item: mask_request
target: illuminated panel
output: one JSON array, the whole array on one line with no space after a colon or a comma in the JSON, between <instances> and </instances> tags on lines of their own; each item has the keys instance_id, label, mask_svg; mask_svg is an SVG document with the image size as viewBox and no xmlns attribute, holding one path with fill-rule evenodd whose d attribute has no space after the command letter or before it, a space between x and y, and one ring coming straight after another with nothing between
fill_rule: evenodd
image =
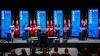
<instances>
[{"instance_id":1,"label":"illuminated panel","mask_svg":"<svg viewBox=\"0 0 100 56\"><path fill-rule=\"evenodd\" d=\"M39 23L41 27L42 30L46 30L46 11L37 11L37 25Z\"/></svg>"},{"instance_id":2,"label":"illuminated panel","mask_svg":"<svg viewBox=\"0 0 100 56\"><path fill-rule=\"evenodd\" d=\"M54 17L53 18L54 18L54 26L58 23L60 27L60 32L59 33L60 36L63 36L63 11L59 10L54 11ZM54 30L54 31L56 31ZM55 27L54 27L55 28Z\"/></svg>"},{"instance_id":3,"label":"illuminated panel","mask_svg":"<svg viewBox=\"0 0 100 56\"><path fill-rule=\"evenodd\" d=\"M79 36L80 28L80 10L73 10L72 13L72 36Z\"/></svg>"},{"instance_id":4,"label":"illuminated panel","mask_svg":"<svg viewBox=\"0 0 100 56\"><path fill-rule=\"evenodd\" d=\"M29 19L28 21L29 17L29 12L27 11L21 11L19 12L20 24L20 37L24 36L23 35L24 30L24 26L25 24L29 24Z\"/></svg>"},{"instance_id":5,"label":"illuminated panel","mask_svg":"<svg viewBox=\"0 0 100 56\"><path fill-rule=\"evenodd\" d=\"M88 12L88 35L89 37L98 38L98 9L89 9Z\"/></svg>"},{"instance_id":6,"label":"illuminated panel","mask_svg":"<svg viewBox=\"0 0 100 56\"><path fill-rule=\"evenodd\" d=\"M8 34L10 30L9 26L11 25L11 11L7 10L2 10L1 13L1 36L2 38L6 38L7 36L7 32Z\"/></svg>"}]
</instances>

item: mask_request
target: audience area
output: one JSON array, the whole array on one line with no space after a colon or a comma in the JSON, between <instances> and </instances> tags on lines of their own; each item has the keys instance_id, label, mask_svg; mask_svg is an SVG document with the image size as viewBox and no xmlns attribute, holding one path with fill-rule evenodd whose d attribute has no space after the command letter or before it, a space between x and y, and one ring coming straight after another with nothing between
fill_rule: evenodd
<instances>
[{"instance_id":1,"label":"audience area","mask_svg":"<svg viewBox=\"0 0 100 56\"><path fill-rule=\"evenodd\" d=\"M56 47L52 48L37 48L34 47L30 48L16 48L12 49L8 52L3 52L3 49L0 49L0 56L100 56L100 48L96 48L90 49L85 47L83 48L84 47L70 48L60 48Z\"/></svg>"}]
</instances>

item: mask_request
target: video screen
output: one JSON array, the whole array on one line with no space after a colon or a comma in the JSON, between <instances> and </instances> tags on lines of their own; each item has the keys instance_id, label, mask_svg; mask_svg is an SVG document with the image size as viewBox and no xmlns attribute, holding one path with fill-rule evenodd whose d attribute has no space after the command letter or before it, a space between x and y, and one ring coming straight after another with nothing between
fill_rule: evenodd
<instances>
[{"instance_id":1,"label":"video screen","mask_svg":"<svg viewBox=\"0 0 100 56\"><path fill-rule=\"evenodd\" d=\"M37 11L37 27L39 23L41 27L41 30L46 30L46 11Z\"/></svg>"},{"instance_id":2,"label":"video screen","mask_svg":"<svg viewBox=\"0 0 100 56\"><path fill-rule=\"evenodd\" d=\"M22 10L20 11L19 12L19 16L20 22L19 20L20 24L20 37L22 37L24 32L24 26L25 24L29 25L29 12L27 11Z\"/></svg>"},{"instance_id":3,"label":"video screen","mask_svg":"<svg viewBox=\"0 0 100 56\"><path fill-rule=\"evenodd\" d=\"M54 33L55 31L55 27L58 23L60 29L59 30L59 36L63 36L63 11L61 10L55 10L54 13L53 17L54 25Z\"/></svg>"},{"instance_id":4,"label":"video screen","mask_svg":"<svg viewBox=\"0 0 100 56\"><path fill-rule=\"evenodd\" d=\"M8 33L10 32L11 19L11 11L9 10L2 10L1 13L1 36L2 38L6 38Z\"/></svg>"},{"instance_id":5,"label":"video screen","mask_svg":"<svg viewBox=\"0 0 100 56\"><path fill-rule=\"evenodd\" d=\"M79 36L80 28L80 10L72 10L72 23L71 21L72 25L72 33L71 31L72 36Z\"/></svg>"},{"instance_id":6,"label":"video screen","mask_svg":"<svg viewBox=\"0 0 100 56\"><path fill-rule=\"evenodd\" d=\"M98 9L89 9L88 12L88 37L98 38Z\"/></svg>"}]
</instances>

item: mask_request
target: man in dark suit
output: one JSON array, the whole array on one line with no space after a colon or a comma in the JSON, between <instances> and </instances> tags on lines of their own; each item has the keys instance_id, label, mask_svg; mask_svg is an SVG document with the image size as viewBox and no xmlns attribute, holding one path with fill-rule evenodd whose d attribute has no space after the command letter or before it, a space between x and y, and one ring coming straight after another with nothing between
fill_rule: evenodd
<instances>
[{"instance_id":1,"label":"man in dark suit","mask_svg":"<svg viewBox=\"0 0 100 56\"><path fill-rule=\"evenodd\" d=\"M55 31L56 37L60 37L59 36L60 25L57 23L55 26Z\"/></svg>"},{"instance_id":2,"label":"man in dark suit","mask_svg":"<svg viewBox=\"0 0 100 56\"><path fill-rule=\"evenodd\" d=\"M41 26L39 22L36 29L37 29L37 37L39 37L41 32Z\"/></svg>"}]
</instances>

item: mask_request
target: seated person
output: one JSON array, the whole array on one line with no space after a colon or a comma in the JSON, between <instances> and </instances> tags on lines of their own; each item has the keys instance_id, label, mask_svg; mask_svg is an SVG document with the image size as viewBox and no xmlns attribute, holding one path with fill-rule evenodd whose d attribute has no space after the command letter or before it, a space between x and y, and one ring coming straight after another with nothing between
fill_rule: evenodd
<instances>
[{"instance_id":1,"label":"seated person","mask_svg":"<svg viewBox=\"0 0 100 56\"><path fill-rule=\"evenodd\" d=\"M60 56L60 54L58 52L58 48L54 48L54 53L51 54L51 56Z\"/></svg>"},{"instance_id":2,"label":"seated person","mask_svg":"<svg viewBox=\"0 0 100 56\"><path fill-rule=\"evenodd\" d=\"M28 56L24 48L23 50L22 48L21 52L22 52L20 56Z\"/></svg>"},{"instance_id":3,"label":"seated person","mask_svg":"<svg viewBox=\"0 0 100 56\"><path fill-rule=\"evenodd\" d=\"M66 53L61 55L63 56L72 56L68 53L68 49L66 47L65 52Z\"/></svg>"},{"instance_id":4,"label":"seated person","mask_svg":"<svg viewBox=\"0 0 100 56\"><path fill-rule=\"evenodd\" d=\"M1 50L0 52L0 56L3 56L3 52Z\"/></svg>"},{"instance_id":5,"label":"seated person","mask_svg":"<svg viewBox=\"0 0 100 56\"><path fill-rule=\"evenodd\" d=\"M15 54L15 49L12 49L11 52L12 53L7 56L17 56L16 52Z\"/></svg>"},{"instance_id":6,"label":"seated person","mask_svg":"<svg viewBox=\"0 0 100 56\"><path fill-rule=\"evenodd\" d=\"M99 56L100 56L100 48L98 48L97 47L96 52L98 55Z\"/></svg>"},{"instance_id":7,"label":"seated person","mask_svg":"<svg viewBox=\"0 0 100 56\"><path fill-rule=\"evenodd\" d=\"M88 48L83 48L83 50L82 55L85 56L90 56L92 55L88 52Z\"/></svg>"},{"instance_id":8,"label":"seated person","mask_svg":"<svg viewBox=\"0 0 100 56\"><path fill-rule=\"evenodd\" d=\"M43 51L42 55L41 53L40 56L50 56L47 52L47 48L44 48Z\"/></svg>"},{"instance_id":9,"label":"seated person","mask_svg":"<svg viewBox=\"0 0 100 56\"><path fill-rule=\"evenodd\" d=\"M36 50L33 46L32 50L32 54L29 56L40 56L34 52L36 52Z\"/></svg>"}]
</instances>

